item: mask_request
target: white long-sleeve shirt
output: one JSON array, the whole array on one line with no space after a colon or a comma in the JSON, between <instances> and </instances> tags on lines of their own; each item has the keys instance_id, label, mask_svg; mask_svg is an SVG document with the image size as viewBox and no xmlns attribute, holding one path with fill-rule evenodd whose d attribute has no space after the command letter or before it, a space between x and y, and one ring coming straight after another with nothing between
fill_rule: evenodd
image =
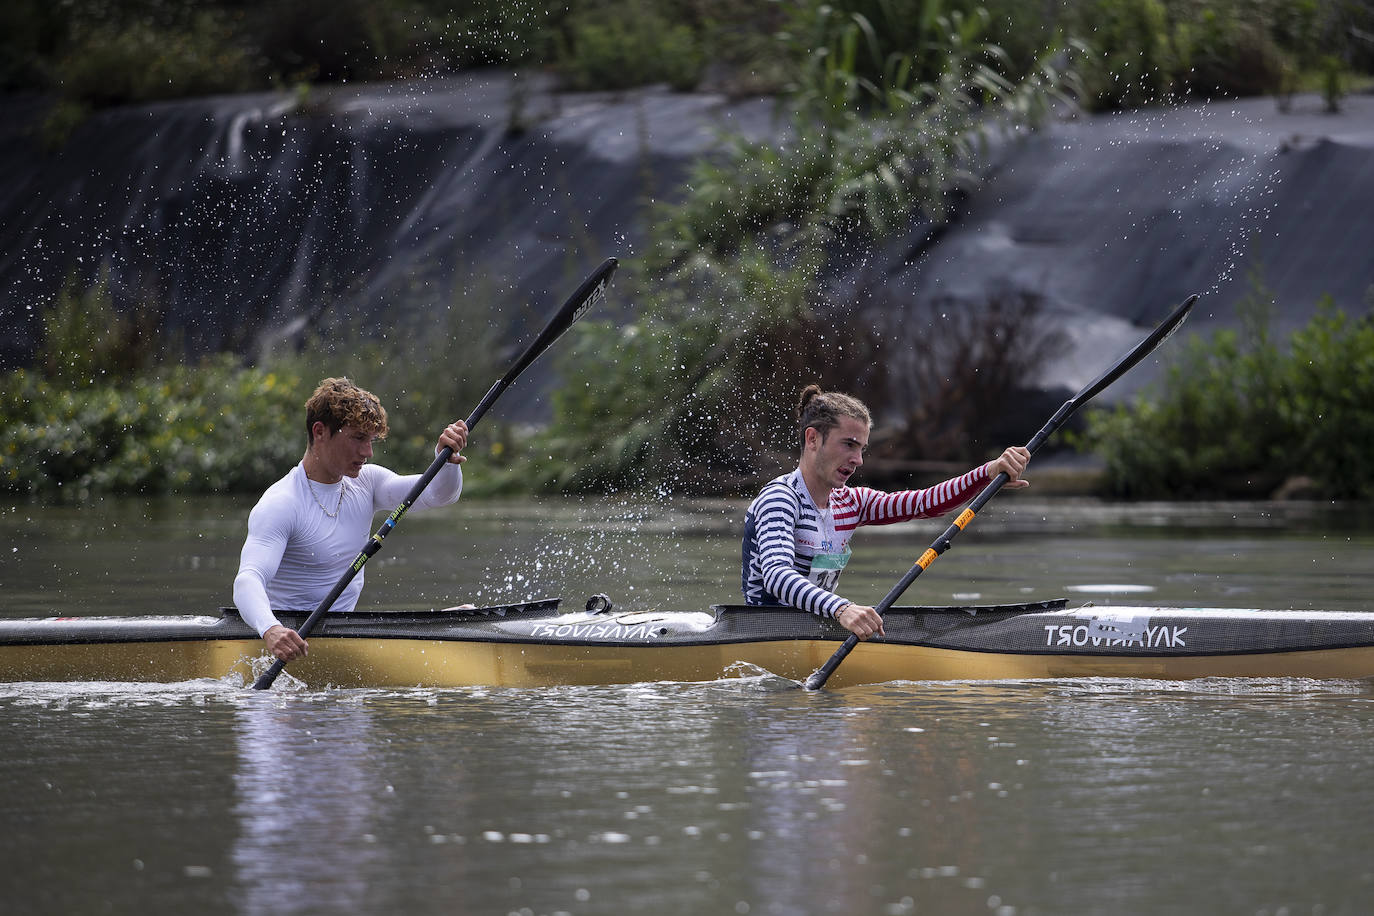
<instances>
[{"instance_id":1,"label":"white long-sleeve shirt","mask_svg":"<svg viewBox=\"0 0 1374 916\"><path fill-rule=\"evenodd\" d=\"M234 602L242 618L261 635L279 623L272 610L314 610L338 581L367 542L375 513L394 509L406 496L420 475L401 476L381 466L364 464L357 478L344 478L332 485L309 481L300 463L267 490L249 515L248 531L233 589ZM447 463L408 511L446 506L458 500L463 485L460 465ZM364 570L360 570L331 607L331 611L353 611L364 583Z\"/></svg>"}]
</instances>

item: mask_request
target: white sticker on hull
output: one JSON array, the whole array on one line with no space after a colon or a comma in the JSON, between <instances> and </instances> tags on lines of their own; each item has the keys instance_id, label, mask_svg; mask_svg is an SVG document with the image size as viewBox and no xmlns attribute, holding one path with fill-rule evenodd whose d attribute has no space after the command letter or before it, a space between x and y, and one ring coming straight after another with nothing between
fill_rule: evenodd
<instances>
[{"instance_id":1,"label":"white sticker on hull","mask_svg":"<svg viewBox=\"0 0 1374 916\"><path fill-rule=\"evenodd\" d=\"M535 625L531 631L531 636L539 638L577 639L582 640L614 640L619 641L656 639L658 634L655 628L642 624L634 626L626 626L615 624L563 624L546 623Z\"/></svg>"},{"instance_id":2,"label":"white sticker on hull","mask_svg":"<svg viewBox=\"0 0 1374 916\"><path fill-rule=\"evenodd\" d=\"M1138 646L1145 648L1185 648L1187 644L1185 637L1189 628L1185 626L1149 626L1148 619L1135 618L1127 620L1095 618L1086 623L1059 625L1045 625L1047 646L1083 648L1087 647Z\"/></svg>"}]
</instances>

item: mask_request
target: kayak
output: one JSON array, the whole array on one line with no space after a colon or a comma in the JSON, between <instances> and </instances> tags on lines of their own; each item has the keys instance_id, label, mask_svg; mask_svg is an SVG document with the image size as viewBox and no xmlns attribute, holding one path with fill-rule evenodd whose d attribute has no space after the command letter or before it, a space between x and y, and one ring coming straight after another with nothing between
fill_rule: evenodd
<instances>
[{"instance_id":1,"label":"kayak","mask_svg":"<svg viewBox=\"0 0 1374 916\"><path fill-rule=\"evenodd\" d=\"M486 607L400 612L356 612L325 615L309 639L310 654L289 664L286 672L309 687L527 687L618 684L654 681L707 681L742 673L763 673L801 681L824 662L849 634L839 624L790 608L717 604L706 610L621 610L599 595L582 610L563 612L558 599ZM827 683L830 688L895 681L1102 677L1172 679L1235 677L1350 679L1374 677L1374 613L1201 608L1067 606L1066 599L1011 605L889 608L884 618L885 636L860 643ZM201 678L252 680L269 662L262 642L231 607L216 615L40 618L0 620L0 681L119 681L172 682ZM281 611L282 623L297 627L307 615Z\"/></svg>"}]
</instances>

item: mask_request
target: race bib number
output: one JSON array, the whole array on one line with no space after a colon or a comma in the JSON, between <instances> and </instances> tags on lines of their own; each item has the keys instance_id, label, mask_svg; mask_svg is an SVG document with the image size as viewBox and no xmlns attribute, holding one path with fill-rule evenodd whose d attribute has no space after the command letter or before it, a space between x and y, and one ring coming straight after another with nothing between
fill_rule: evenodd
<instances>
[{"instance_id":1,"label":"race bib number","mask_svg":"<svg viewBox=\"0 0 1374 916\"><path fill-rule=\"evenodd\" d=\"M813 556L808 580L826 591L834 592L840 577L850 557L852 551L847 546L842 553L821 553Z\"/></svg>"}]
</instances>

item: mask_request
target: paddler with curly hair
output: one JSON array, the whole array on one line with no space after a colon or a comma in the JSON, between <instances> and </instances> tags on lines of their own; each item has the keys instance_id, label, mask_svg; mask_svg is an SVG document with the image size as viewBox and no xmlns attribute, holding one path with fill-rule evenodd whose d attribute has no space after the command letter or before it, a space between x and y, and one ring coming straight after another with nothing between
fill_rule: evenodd
<instances>
[{"instance_id":1,"label":"paddler with curly hair","mask_svg":"<svg viewBox=\"0 0 1374 916\"><path fill-rule=\"evenodd\" d=\"M889 493L847 484L862 464L872 426L867 407L855 397L810 385L802 390L797 411L801 451L798 469L768 482L746 512L742 552L742 586L746 603L753 605L787 605L834 619L861 639L883 634L882 618L873 607L852 602L836 593L838 581L851 553L849 542L856 528L944 515L971 499L982 486L1002 471L1008 475L1007 488L1023 488L1030 484L1021 478L1031 457L1027 448L1010 446L996 459L930 488Z\"/></svg>"},{"instance_id":2,"label":"paddler with curly hair","mask_svg":"<svg viewBox=\"0 0 1374 916\"><path fill-rule=\"evenodd\" d=\"M333 588L369 537L372 519L377 512L392 510L404 500L420 475L402 476L370 462L374 442L388 435L387 415L377 396L344 378L325 378L306 402L307 447L301 462L266 491L249 515L247 534L233 588L234 601L243 619L262 636L271 654L286 663L306 654L309 646L296 631L281 624L273 610L313 611ZM461 450L466 445L468 430L463 420L448 425L439 435L435 453L448 446L454 453L411 508L411 512L455 503L462 491ZM364 581L361 569L330 609L343 612L354 610Z\"/></svg>"}]
</instances>

